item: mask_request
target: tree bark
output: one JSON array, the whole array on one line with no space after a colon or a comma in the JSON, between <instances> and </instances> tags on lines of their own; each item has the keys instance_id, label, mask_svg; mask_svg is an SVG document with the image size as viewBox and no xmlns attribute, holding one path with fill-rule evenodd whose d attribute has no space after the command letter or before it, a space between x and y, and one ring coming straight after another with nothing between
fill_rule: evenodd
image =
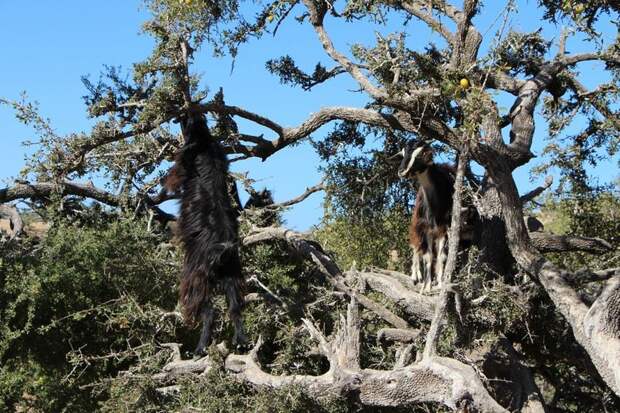
<instances>
[{"instance_id":1,"label":"tree bark","mask_svg":"<svg viewBox=\"0 0 620 413\"><path fill-rule=\"evenodd\" d=\"M576 340L587 352L601 377L614 392L620 396L620 328L617 328L620 318L617 305L620 297L620 282L615 278L609 281L605 290L589 309L566 279L566 271L559 269L538 252L531 243L524 223L520 201L516 187L510 171L500 168L493 168L494 180L497 184L501 201L510 249L519 266L529 273L538 278L558 310L563 315L570 325Z\"/></svg>"},{"instance_id":2,"label":"tree bark","mask_svg":"<svg viewBox=\"0 0 620 413\"><path fill-rule=\"evenodd\" d=\"M476 204L480 219L475 239L475 243L480 250L480 254L479 261L491 271L497 274L504 275L508 274L514 261L511 255L506 239L506 232L502 214L502 207L497 189L491 177L488 174L483 181L481 190L481 194Z\"/></svg>"}]
</instances>

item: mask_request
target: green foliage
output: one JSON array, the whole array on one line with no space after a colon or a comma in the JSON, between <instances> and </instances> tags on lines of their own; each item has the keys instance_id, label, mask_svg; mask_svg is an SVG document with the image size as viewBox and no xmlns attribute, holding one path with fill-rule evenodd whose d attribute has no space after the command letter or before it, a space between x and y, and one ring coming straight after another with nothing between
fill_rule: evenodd
<instances>
[{"instance_id":1,"label":"green foliage","mask_svg":"<svg viewBox=\"0 0 620 413\"><path fill-rule=\"evenodd\" d=\"M617 249L620 245L620 196L617 186L607 189L601 189L594 191L573 193L561 198L549 198L540 210L539 214L545 225L546 229L558 234L565 234L596 237L606 240L612 245L613 249L608 253L596 256L590 254L577 252L558 254L554 254L550 257L557 263L567 268L575 270L585 267L593 269L611 267L617 259Z\"/></svg>"},{"instance_id":2,"label":"green foliage","mask_svg":"<svg viewBox=\"0 0 620 413\"><path fill-rule=\"evenodd\" d=\"M43 239L26 239L4 245L0 253L0 410L29 411L183 411L194 409L210 412L237 411L278 412L411 411L410 405L392 409L363 408L348 400L312 400L296 387L274 391L258 390L232 380L221 368L222 357L211 348L217 367L206 376L182 378L177 392L163 396L151 376L169 362L169 352L160 343L178 342L186 349L195 344L197 332L182 328L176 307L179 255L167 235L135 216L144 213L144 196L158 196L164 168L180 144L169 124L195 102L204 102L209 93L201 78L190 70L195 54L208 46L215 55L236 54L239 45L277 28L299 2L295 0L270 1L256 5L254 19L241 17L238 0L144 0L152 16L142 28L155 42L152 53L134 66L128 76L121 68L106 67L99 81L84 80L89 115L99 119L92 132L59 136L32 102L0 100L15 109L18 120L34 127L39 143L22 176L57 184L58 190L48 199L34 200L52 226ZM541 287L514 274L493 274L478 262L478 251L471 249L468 257L463 256L455 279L465 304L462 320L452 310L439 343L439 353L457 357L483 342L505 336L516 345L544 387L545 398L564 411L615 410L619 408ZM411 184L397 177L394 154L418 135L340 122L326 138L312 143L322 159L328 187L324 219L313 235L343 268L379 266L408 272L411 252L406 240L414 191ZM537 74L552 45L538 33L511 32L474 66L453 67L448 50L431 45L422 48L402 30L387 35L377 34L375 45L354 45L351 53L357 67L391 97L407 101L407 105L386 107L382 101L369 101L368 107L410 122L418 122L416 113L444 122L464 138L478 139L481 123L496 102L478 82L482 69L523 78ZM549 85L543 113L553 139L543 152L550 160L539 171L559 167L571 196L550 198L538 213L553 232L602 237L618 246L620 202L617 193L599 190L587 174L587 167L617 154L620 143L616 121L596 114L601 105L614 108L618 98L618 63L606 63L613 79L584 95L570 66ZM311 319L329 336L345 304L312 266L291 255L285 244L276 242L243 250L244 268L249 278L248 291L258 297L244 309L245 327L252 341L262 336L265 342L258 356L265 369L273 374L323 374L328 367L325 358L313 355L314 344L300 326L302 317ZM602 0L539 0L549 20L568 19L574 28L598 41L593 24L602 14L620 10L614 3ZM361 366L386 370L394 364L396 347L377 344L376 333L385 323L362 309ZM317 64L311 73L301 70L290 55L267 62L267 68L284 82L308 90L344 71ZM103 177L110 193L121 194L112 211L86 204L79 198L63 197L62 179ZM330 6L330 13L348 20L365 19L383 23L399 4L355 0ZM594 259L584 254L558 254L553 260L571 269L608 265L618 259L616 251ZM238 142L239 130L231 115L218 114L212 135L231 147ZM228 343L233 335L221 295L214 300L219 314L214 326L217 339ZM405 319L406 315L377 292L365 293ZM572 122L577 114L587 119L586 127L573 135ZM422 100L408 94L420 88L438 90ZM221 107L226 104L221 89L208 103ZM595 287L580 290L586 302L596 295ZM437 411L437 406L414 406L415 411ZM606 51L618 54L617 38ZM441 15L438 8L428 11L429 19ZM422 333L414 347L423 348Z\"/></svg>"},{"instance_id":3,"label":"green foliage","mask_svg":"<svg viewBox=\"0 0 620 413\"><path fill-rule=\"evenodd\" d=\"M512 75L524 74L529 75L535 75L540 69L541 64L545 61L545 55L552 43L543 38L541 34L542 29L532 33L520 33L511 31L497 48L494 52L497 56L497 65L505 70Z\"/></svg>"},{"instance_id":4,"label":"green foliage","mask_svg":"<svg viewBox=\"0 0 620 413\"><path fill-rule=\"evenodd\" d=\"M97 400L87 397L88 392L76 390L77 386L94 381L122 367L127 359L121 355L130 347L169 338L174 327L163 321L157 330L142 323L136 309L145 306L174 309L176 301L176 283L177 261L174 253L156 248L162 237L146 231L146 222L120 219L90 227L60 222L53 226L39 244L29 240L24 245L15 244L0 257L0 357L3 375L0 400L6 406L14 408L23 394L32 394L34 403L45 411L58 411L76 402L88 411ZM101 358L96 356L117 352L119 357Z\"/></svg>"},{"instance_id":5,"label":"green foliage","mask_svg":"<svg viewBox=\"0 0 620 413\"><path fill-rule=\"evenodd\" d=\"M341 400L333 400L329 399L317 400L310 398L295 387L276 390L254 390L249 386L236 382L220 370L214 369L204 377L181 380L179 384L180 392L167 397L158 394L155 390L155 384L147 379L122 379L113 384L110 399L103 405L102 412L129 412L138 411L145 412L178 411L189 409L209 413L244 411L271 413L308 412L329 413L342 413L350 411L346 403Z\"/></svg>"},{"instance_id":6,"label":"green foliage","mask_svg":"<svg viewBox=\"0 0 620 413\"><path fill-rule=\"evenodd\" d=\"M277 59L273 59L266 62L266 67L269 72L279 77L282 84L289 84L293 86L299 86L305 90L309 90L316 85L321 83L331 78L337 73L341 73L341 71L335 71L327 70L321 63L317 63L312 74L308 74L299 69L292 58L288 55Z\"/></svg>"},{"instance_id":7,"label":"green foliage","mask_svg":"<svg viewBox=\"0 0 620 413\"><path fill-rule=\"evenodd\" d=\"M616 2L605 0L538 0L539 4L545 8L545 18L553 22L557 22L562 19L572 21L576 26L592 35L596 35L594 25L599 18L604 14L620 13L620 7Z\"/></svg>"},{"instance_id":8,"label":"green foliage","mask_svg":"<svg viewBox=\"0 0 620 413\"><path fill-rule=\"evenodd\" d=\"M408 234L409 215L402 209L396 209L374 217L356 220L345 217L326 218L314 234L321 245L333 254L341 268L350 268L354 261L360 269L372 266L384 268L391 266L404 272L410 255L410 249L407 242ZM390 253L394 258L399 257L398 262L390 261ZM397 250L397 255L391 252Z\"/></svg>"}]
</instances>

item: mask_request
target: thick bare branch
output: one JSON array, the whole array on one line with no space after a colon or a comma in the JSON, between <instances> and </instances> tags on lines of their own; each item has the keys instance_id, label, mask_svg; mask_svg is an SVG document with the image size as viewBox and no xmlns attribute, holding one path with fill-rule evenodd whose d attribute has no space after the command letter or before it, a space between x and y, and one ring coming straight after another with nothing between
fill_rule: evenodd
<instances>
[{"instance_id":1,"label":"thick bare branch","mask_svg":"<svg viewBox=\"0 0 620 413\"><path fill-rule=\"evenodd\" d=\"M585 315L583 322L586 337L589 339L594 350L603 357L607 367L610 371L609 375L604 378L616 394L620 395L620 276L616 276L607 281L606 285L601 294L596 300ZM614 381L611 385L610 382L613 376Z\"/></svg>"},{"instance_id":2,"label":"thick bare branch","mask_svg":"<svg viewBox=\"0 0 620 413\"><path fill-rule=\"evenodd\" d=\"M380 341L388 341L404 343L412 343L418 338L420 334L420 330L406 329L382 328L377 333L377 339Z\"/></svg>"},{"instance_id":3,"label":"thick bare branch","mask_svg":"<svg viewBox=\"0 0 620 413\"><path fill-rule=\"evenodd\" d=\"M12 186L0 190L0 203L4 203L22 199L37 199L46 198L55 193L63 195L72 195L90 198L111 206L117 206L121 203L117 196L95 187L92 183L82 184L69 181L64 181L60 183L47 182L29 183L18 183Z\"/></svg>"},{"instance_id":4,"label":"thick bare branch","mask_svg":"<svg viewBox=\"0 0 620 413\"><path fill-rule=\"evenodd\" d=\"M315 242L309 240L301 234L279 227L267 227L261 229L254 233L247 236L243 239L243 245L248 246L256 243L277 240L285 241L293 250L303 257L314 262L325 278L335 289L355 298L362 306L376 314L390 324L397 328L408 328L408 323L384 307L346 285L342 272L329 256L323 252Z\"/></svg>"},{"instance_id":5,"label":"thick bare branch","mask_svg":"<svg viewBox=\"0 0 620 413\"><path fill-rule=\"evenodd\" d=\"M611 268L603 270L591 270L586 268L567 274L567 280L574 283L575 282L584 283L600 281L604 281L614 277L620 276L620 267L616 268Z\"/></svg>"},{"instance_id":6,"label":"thick bare branch","mask_svg":"<svg viewBox=\"0 0 620 413\"><path fill-rule=\"evenodd\" d=\"M530 151L534 130L534 121L533 116L536 105L542 92L546 86L550 84L556 75L564 67L558 61L544 65L538 74L524 84L519 91L518 96L511 108L508 116L512 124L510 135L510 141L509 148L514 151L523 155L523 162L527 162L532 156Z\"/></svg>"},{"instance_id":7,"label":"thick bare branch","mask_svg":"<svg viewBox=\"0 0 620 413\"><path fill-rule=\"evenodd\" d=\"M381 293L387 298L398 306L409 315L422 320L431 320L434 312L435 300L428 296L420 294L409 288L404 285L399 280L392 276L375 272L361 271L363 272L353 271L348 271L347 275L363 280L370 288Z\"/></svg>"},{"instance_id":8,"label":"thick bare branch","mask_svg":"<svg viewBox=\"0 0 620 413\"><path fill-rule=\"evenodd\" d=\"M510 93L514 95L518 95L519 91L524 85L525 81L520 79L515 78L500 70L483 70L478 73L479 77L482 79L486 78L485 88L488 88L502 90Z\"/></svg>"},{"instance_id":9,"label":"thick bare branch","mask_svg":"<svg viewBox=\"0 0 620 413\"><path fill-rule=\"evenodd\" d=\"M225 362L225 368L234 374L236 378L256 386L270 388L281 388L294 385L313 398L322 399L330 397L357 397L362 404L370 406L400 406L423 402L433 402L440 403L454 409L458 407L472 407L483 412L506 412L487 392L472 368L452 359L438 357L422 363L414 364L388 371L359 369L359 340L360 322L354 299L349 305L346 318L341 317L338 328L332 340L328 340L314 325L306 320L305 325L312 338L319 344L319 350L331 362L328 372L320 376L296 375L270 375L262 370L256 355L262 343L261 338L249 355L229 355Z\"/></svg>"},{"instance_id":10,"label":"thick bare branch","mask_svg":"<svg viewBox=\"0 0 620 413\"><path fill-rule=\"evenodd\" d=\"M0 218L8 219L9 223L9 239L13 239L21 235L24 228L24 224L20 214L16 207L9 205L4 205L0 204Z\"/></svg>"},{"instance_id":11,"label":"thick bare branch","mask_svg":"<svg viewBox=\"0 0 620 413\"><path fill-rule=\"evenodd\" d=\"M66 180L58 183L52 182L39 182L35 183L21 182L0 190L0 204L23 199L46 199L55 194L66 196L70 195L92 199L107 205L115 207L120 206L122 202L121 197L96 187L91 182L87 183L79 183ZM174 199L177 196L168 194L164 190L157 195L152 197L144 195L136 196L136 202L143 202L145 206L154 211L157 218L166 221L173 220L176 218L157 207L157 205L170 199Z\"/></svg>"},{"instance_id":12,"label":"thick bare branch","mask_svg":"<svg viewBox=\"0 0 620 413\"><path fill-rule=\"evenodd\" d=\"M279 136L275 140L270 140L257 136L252 140L253 146L240 145L232 148L231 152L241 152L247 155L264 159L293 143L305 138L324 125L332 121L341 120L364 123L370 125L412 132L419 129L413 119L402 116L396 116L382 113L368 109L344 107L331 107L323 108L310 116L298 126L286 128L265 117L238 107L214 104L201 105L201 109L205 111L228 114L241 117L271 129ZM436 130L436 134L440 135L445 132L434 122L430 127Z\"/></svg>"},{"instance_id":13,"label":"thick bare branch","mask_svg":"<svg viewBox=\"0 0 620 413\"><path fill-rule=\"evenodd\" d=\"M617 313L618 306L609 305L614 302L620 293L620 283L610 283L610 287L595 301L590 310L568 282L566 273L544 258L532 245L523 221L521 205L515 183L509 171L501 168L495 168L491 171L502 203L502 214L504 218L510 250L516 261L524 270L538 278L558 310L565 318L570 325L577 342L584 348L599 373L608 386L618 395L620 395L620 329L606 328L606 324L617 323L620 318ZM589 325L597 327L589 328L585 324L588 319L592 320ZM591 314L593 318L587 318ZM593 309L594 313L589 313Z\"/></svg>"},{"instance_id":14,"label":"thick bare branch","mask_svg":"<svg viewBox=\"0 0 620 413\"><path fill-rule=\"evenodd\" d=\"M599 238L584 237L571 235L558 235L542 232L529 232L532 245L537 248L540 252L546 253L551 252L558 252L581 251L592 253L599 254L611 251L613 248L611 244L604 240Z\"/></svg>"},{"instance_id":15,"label":"thick bare branch","mask_svg":"<svg viewBox=\"0 0 620 413\"><path fill-rule=\"evenodd\" d=\"M564 56L559 57L559 59L564 66L567 66L582 62L589 61L598 60L611 63L620 64L620 56L610 53L588 52L584 53Z\"/></svg>"},{"instance_id":16,"label":"thick bare branch","mask_svg":"<svg viewBox=\"0 0 620 413\"><path fill-rule=\"evenodd\" d=\"M540 186L527 193L520 197L522 205L528 202L532 201L550 187L553 183L553 177L550 175L545 178L544 184Z\"/></svg>"}]
</instances>

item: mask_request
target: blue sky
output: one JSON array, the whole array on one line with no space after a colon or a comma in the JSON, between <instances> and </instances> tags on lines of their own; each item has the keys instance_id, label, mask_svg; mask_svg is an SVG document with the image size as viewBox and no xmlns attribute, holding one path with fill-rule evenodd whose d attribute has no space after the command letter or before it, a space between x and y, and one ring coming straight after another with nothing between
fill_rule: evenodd
<instances>
[{"instance_id":1,"label":"blue sky","mask_svg":"<svg viewBox=\"0 0 620 413\"><path fill-rule=\"evenodd\" d=\"M87 118L82 96L86 93L79 77L89 74L95 81L104 65L122 66L126 69L149 54L153 42L146 36L140 34L140 25L148 17L137 0L110 0L103 2L67 0L53 2L24 0L18 2L0 1L0 38L2 62L0 66L0 96L14 100L25 90L30 98L38 101L43 115L49 118L58 134L89 130L94 120ZM283 24L275 38L268 36L241 47L232 72L230 58L214 59L209 50L200 50L193 69L204 75L205 82L213 92L223 86L227 102L270 117L284 126L295 126L321 107L340 105L361 107L367 100L352 80L344 75L308 93L283 85L265 70L265 60L290 53L301 67L311 69L318 60L331 67L310 25L300 25L291 19ZM259 184L274 189L276 200L281 201L298 195L321 178L317 170L318 159L307 143L281 151L264 162L252 160L234 164L235 170L247 170ZM22 141L33 137L33 132L17 122L8 108L0 107L0 137L3 141L0 168L0 177L5 185L22 168L27 149L20 145ZM375 30L385 33L398 29L359 23L343 27L329 20L327 26L337 48L346 52L353 43L371 44ZM520 12L512 18L512 24L517 30L528 31L543 27L547 39L556 36L561 28L543 22L533 0L518 2ZM322 214L321 195L316 194L286 214L288 225L298 229L306 229L317 222ZM493 34L498 28L499 2L486 2L487 6L477 20L479 30ZM438 38L419 23L413 20L406 28L410 42L421 45ZM586 64L581 66L584 83L591 88L604 78L599 66ZM617 178L617 163L613 161L600 166L594 171L604 182ZM518 185L523 192L532 187L527 167L515 172ZM568 44L569 52L589 50L591 46L574 37ZM536 134L535 154L543 148L544 126L539 124ZM615 35L615 27L606 24L602 29L610 42ZM261 132L255 125L239 122L242 129L247 133ZM316 132L312 137L319 138L332 127L328 126ZM501 98L503 106L509 107L512 102Z\"/></svg>"}]
</instances>

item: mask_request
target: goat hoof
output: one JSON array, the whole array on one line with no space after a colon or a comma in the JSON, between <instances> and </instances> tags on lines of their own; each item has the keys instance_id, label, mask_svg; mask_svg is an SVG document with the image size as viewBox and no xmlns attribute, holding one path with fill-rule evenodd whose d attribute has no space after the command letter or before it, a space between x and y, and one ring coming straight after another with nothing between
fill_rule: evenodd
<instances>
[{"instance_id":1,"label":"goat hoof","mask_svg":"<svg viewBox=\"0 0 620 413\"><path fill-rule=\"evenodd\" d=\"M242 342L238 342L234 344L235 349L239 352L245 352L250 350L251 348L252 347L250 342L246 341Z\"/></svg>"},{"instance_id":2,"label":"goat hoof","mask_svg":"<svg viewBox=\"0 0 620 413\"><path fill-rule=\"evenodd\" d=\"M199 359L207 355L207 347L205 346L200 346L200 345L194 350L193 357L194 360Z\"/></svg>"},{"instance_id":3,"label":"goat hoof","mask_svg":"<svg viewBox=\"0 0 620 413\"><path fill-rule=\"evenodd\" d=\"M233 345L237 350L244 351L249 349L250 347L250 343L246 336L242 334L238 334L233 337Z\"/></svg>"}]
</instances>

